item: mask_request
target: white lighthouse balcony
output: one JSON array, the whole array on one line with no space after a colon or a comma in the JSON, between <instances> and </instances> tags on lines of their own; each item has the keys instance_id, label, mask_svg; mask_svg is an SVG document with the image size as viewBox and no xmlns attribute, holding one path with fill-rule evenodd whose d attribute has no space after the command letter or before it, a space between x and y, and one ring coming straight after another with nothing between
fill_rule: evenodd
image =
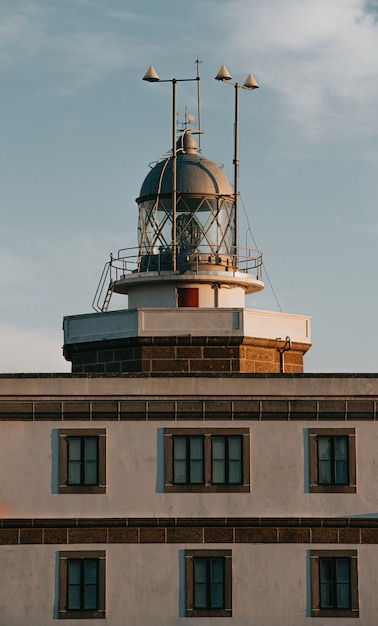
<instances>
[{"instance_id":1,"label":"white lighthouse balcony","mask_svg":"<svg viewBox=\"0 0 378 626\"><path fill-rule=\"evenodd\" d=\"M95 310L101 312L106 311L112 293L129 294L129 300L129 308L141 306L163 306L165 300L166 306L175 307L175 290L187 287L200 288L202 301L199 306L227 306L240 306L244 306L244 295L260 291L265 287L262 278L262 252L249 248L238 248L238 254L213 253L211 249L202 252L184 253L178 248L176 270L172 270L172 252L168 250L153 250L148 254L140 254L140 248L120 249L116 257L112 255L104 268L92 305ZM218 304L214 304L214 297L211 304L208 295L209 290L218 293L221 288L231 290L233 295L227 299L231 302L227 305L225 297L215 299ZM130 303L136 294L138 294L136 303ZM154 294L160 293L158 302Z\"/></svg>"}]
</instances>

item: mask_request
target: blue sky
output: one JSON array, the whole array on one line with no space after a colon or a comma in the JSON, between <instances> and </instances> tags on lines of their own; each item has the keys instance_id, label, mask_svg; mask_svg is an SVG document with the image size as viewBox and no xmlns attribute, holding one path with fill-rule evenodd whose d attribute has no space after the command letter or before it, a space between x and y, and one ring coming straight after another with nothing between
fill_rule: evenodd
<instances>
[{"instance_id":1,"label":"blue sky","mask_svg":"<svg viewBox=\"0 0 378 626\"><path fill-rule=\"evenodd\" d=\"M241 233L247 230L246 212L256 244L263 252L268 278L265 291L248 299L249 308L278 309L312 316L313 345L305 360L305 372L377 372L378 339L375 331L378 306L377 278L378 199L378 2L357 0L163 0L1 0L0 11L1 142L0 317L0 372L70 371L62 355L62 316L91 312L91 302L108 253L137 243L137 207L135 200L151 163L171 146L171 90L169 84L147 84L141 78L152 63L162 79L195 77L197 56L201 59L201 96L202 148L205 156L223 164L232 181L233 135L233 89L212 80L223 62L239 83L252 71L261 88L255 92L240 92L240 153ZM195 84L183 82L178 89L178 111L196 113ZM112 305L122 309L126 303L120 296Z\"/></svg>"}]
</instances>

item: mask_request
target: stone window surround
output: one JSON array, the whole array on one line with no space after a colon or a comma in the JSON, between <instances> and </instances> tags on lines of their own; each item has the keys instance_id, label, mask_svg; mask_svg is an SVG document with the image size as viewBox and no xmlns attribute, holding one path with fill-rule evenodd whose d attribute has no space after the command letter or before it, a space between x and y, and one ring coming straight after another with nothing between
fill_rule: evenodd
<instances>
[{"instance_id":1,"label":"stone window surround","mask_svg":"<svg viewBox=\"0 0 378 626\"><path fill-rule=\"evenodd\" d=\"M105 606L105 590L106 568L106 553L103 549L95 551L91 550L81 551L78 550L74 551L63 551L59 552L59 604L58 619L103 619L106 617ZM98 559L99 563L98 584L98 610L83 610L77 611L67 610L67 606L68 560L71 559L85 558Z\"/></svg>"},{"instance_id":2,"label":"stone window surround","mask_svg":"<svg viewBox=\"0 0 378 626\"><path fill-rule=\"evenodd\" d=\"M72 428L68 429L60 429L59 434L59 493L64 494L102 494L106 493L106 429L102 428L90 428L86 429L80 428ZM98 485L68 485L67 441L67 438L72 436L81 437L98 436Z\"/></svg>"},{"instance_id":3,"label":"stone window surround","mask_svg":"<svg viewBox=\"0 0 378 626\"><path fill-rule=\"evenodd\" d=\"M310 493L357 493L356 476L356 435L355 428L310 428L309 433L310 481ZM348 436L348 440L349 480L347 485L333 484L335 485L318 485L318 451L317 436Z\"/></svg>"},{"instance_id":4,"label":"stone window surround","mask_svg":"<svg viewBox=\"0 0 378 626\"><path fill-rule=\"evenodd\" d=\"M358 575L357 550L310 550L311 568L311 616L316 617L359 618L359 613ZM350 559L350 579L351 609L320 609L320 574L319 559L327 557L346 557Z\"/></svg>"},{"instance_id":5,"label":"stone window surround","mask_svg":"<svg viewBox=\"0 0 378 626\"><path fill-rule=\"evenodd\" d=\"M232 550L208 550L185 550L185 595L186 617L232 617ZM224 580L224 609L194 609L194 564L193 559L196 557L222 557L225 559Z\"/></svg>"},{"instance_id":6,"label":"stone window surround","mask_svg":"<svg viewBox=\"0 0 378 626\"><path fill-rule=\"evenodd\" d=\"M208 493L212 492L223 493L228 493L233 492L237 493L250 492L250 428L210 428L164 428L164 435L165 463L165 491L179 493ZM211 484L211 437L215 435L242 435L243 473L243 484ZM188 436L195 435L200 435L204 436L204 484L173 484L173 436Z\"/></svg>"}]
</instances>

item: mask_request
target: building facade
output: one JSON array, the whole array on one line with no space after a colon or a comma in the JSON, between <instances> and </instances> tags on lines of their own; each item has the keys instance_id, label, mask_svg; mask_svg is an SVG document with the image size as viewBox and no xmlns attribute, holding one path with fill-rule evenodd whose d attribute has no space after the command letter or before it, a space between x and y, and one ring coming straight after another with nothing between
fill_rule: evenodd
<instances>
[{"instance_id":1,"label":"building facade","mask_svg":"<svg viewBox=\"0 0 378 626\"><path fill-rule=\"evenodd\" d=\"M376 375L228 374L200 376L112 375L2 375L0 459L2 467L0 478L1 507L0 542L2 581L0 588L0 623L11 626L51 624L54 619L73 620L105 619L111 626L153 624L212 623L216 617L229 618L237 625L291 626L340 622L373 625L377 613L378 543L376 456L378 440L377 413L378 380Z\"/></svg>"},{"instance_id":2,"label":"building facade","mask_svg":"<svg viewBox=\"0 0 378 626\"><path fill-rule=\"evenodd\" d=\"M158 160L144 180L138 199L138 250L122 250L106 264L94 302L95 313L64 318L64 355L72 364L72 374L0 375L0 625L6 626L46 626L60 619L76 625L102 618L110 626L127 626L232 623L236 626L298 626L343 623L373 626L378 615L378 466L378 375L316 375L303 373L305 355L311 344L311 317L245 308L245 295L263 290L261 252L238 247L236 168L234 190L221 168L198 151L194 131L186 125L176 143L176 132L170 156ZM113 292L128 295L128 309L108 311ZM159 80L152 67L146 80ZM244 87L258 87L250 75ZM223 67L219 80L232 78Z\"/></svg>"}]
</instances>

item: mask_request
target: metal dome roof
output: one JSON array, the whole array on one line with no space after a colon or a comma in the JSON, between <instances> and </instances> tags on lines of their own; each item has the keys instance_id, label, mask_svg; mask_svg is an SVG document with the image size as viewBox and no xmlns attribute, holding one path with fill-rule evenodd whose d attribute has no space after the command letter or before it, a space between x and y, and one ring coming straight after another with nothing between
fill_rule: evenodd
<instances>
[{"instance_id":1,"label":"metal dome roof","mask_svg":"<svg viewBox=\"0 0 378 626\"><path fill-rule=\"evenodd\" d=\"M232 187L225 173L216 163L196 153L196 143L192 135L185 133L178 141L178 148L176 165L177 177L177 193L201 196L232 196ZM156 197L157 194L168 195L172 194L172 156L157 163L148 174L143 182L137 202L141 201L147 198Z\"/></svg>"}]
</instances>

